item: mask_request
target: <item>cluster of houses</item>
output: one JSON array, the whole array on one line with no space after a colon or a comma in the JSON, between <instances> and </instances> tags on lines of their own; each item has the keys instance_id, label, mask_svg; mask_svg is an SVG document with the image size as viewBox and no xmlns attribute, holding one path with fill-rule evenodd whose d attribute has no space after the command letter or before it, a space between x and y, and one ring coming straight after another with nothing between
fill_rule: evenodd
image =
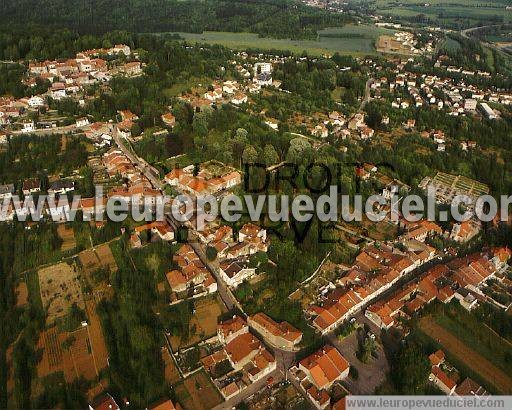
<instances>
[{"instance_id":1,"label":"cluster of houses","mask_svg":"<svg viewBox=\"0 0 512 410\"><path fill-rule=\"evenodd\" d=\"M371 305L365 310L365 316L381 328L388 329L393 326L399 325L399 318L407 318L419 311L425 306L435 300L448 304L453 298L457 299L465 309L471 310L481 301L488 300L482 289L490 278L497 277L505 278L498 274L508 267L507 263L512 253L509 249L500 248L487 253L474 254L467 257L459 258L442 265L436 265L404 288L399 288L389 297Z\"/></svg>"},{"instance_id":2,"label":"cluster of houses","mask_svg":"<svg viewBox=\"0 0 512 410\"><path fill-rule=\"evenodd\" d=\"M237 238L234 236L233 229L229 226L212 223L197 233L201 242L206 246L214 248L219 262L219 271L224 281L229 287L236 288L243 282L250 279L256 275L256 267L251 266L249 257L259 252L266 253L269 245L266 230L252 223L245 224L238 232Z\"/></svg>"},{"instance_id":3,"label":"cluster of houses","mask_svg":"<svg viewBox=\"0 0 512 410\"><path fill-rule=\"evenodd\" d=\"M217 328L217 337L222 346L220 350L200 360L211 376L214 377L213 370L215 365L224 361L229 363L229 371L213 381L226 401L238 394L248 386L267 376L277 368L277 363L275 357L267 350L259 339L250 331L249 325L241 316L232 316L234 317L220 323Z\"/></svg>"},{"instance_id":4,"label":"cluster of houses","mask_svg":"<svg viewBox=\"0 0 512 410\"><path fill-rule=\"evenodd\" d=\"M184 244L173 256L173 261L176 265L177 269L170 270L166 275L167 282L171 290L171 302L176 302L183 298L192 297L199 297L217 291L217 282L194 250L189 244Z\"/></svg>"},{"instance_id":5,"label":"cluster of houses","mask_svg":"<svg viewBox=\"0 0 512 410\"><path fill-rule=\"evenodd\" d=\"M230 189L241 183L241 174L233 168L227 166L215 161L210 162L195 166L191 165L187 167L174 169L165 176L165 182L181 191L192 195L197 198L219 193L221 191Z\"/></svg>"},{"instance_id":6,"label":"cluster of houses","mask_svg":"<svg viewBox=\"0 0 512 410\"><path fill-rule=\"evenodd\" d=\"M417 250L400 251L387 245L369 245L357 256L353 265L342 277L338 279L336 284L332 283L320 289L320 293L316 302L307 308L306 314L312 321L314 327L323 334L329 333L342 323L348 319L365 305L391 287L401 278L405 275L429 261L435 256L435 250L427 245Z\"/></svg>"},{"instance_id":7,"label":"cluster of houses","mask_svg":"<svg viewBox=\"0 0 512 410\"><path fill-rule=\"evenodd\" d=\"M376 44L377 50L386 53L395 53L411 55L419 55L432 54L435 47L435 37L430 34L429 40L422 44L419 43L414 33L406 31L396 31L393 36L385 35L380 36Z\"/></svg>"},{"instance_id":8,"label":"cluster of houses","mask_svg":"<svg viewBox=\"0 0 512 410\"><path fill-rule=\"evenodd\" d=\"M512 94L504 91L498 92L490 90L483 90L474 85L448 77L441 78L436 75L418 74L405 70L405 62L400 62L393 72L394 79L383 76L373 81L371 87L375 99L380 99L384 93L390 93L395 96L391 104L392 108L399 109L406 109L413 107L431 106L440 109L446 109L449 115L456 116L475 115L479 112L488 119L499 119L499 113L489 106L490 102L509 106L512 102ZM403 97L408 94L409 98Z\"/></svg>"},{"instance_id":9,"label":"cluster of houses","mask_svg":"<svg viewBox=\"0 0 512 410\"><path fill-rule=\"evenodd\" d=\"M217 338L221 348L201 359L202 365L212 378L225 400L233 398L251 384L269 376L277 367L277 362L275 358L265 347L261 340L275 347L288 350L294 350L302 339L302 332L286 322L276 322L264 313L257 313L245 319L236 315L218 324L217 329ZM224 362L227 366L227 370L218 375L217 366Z\"/></svg>"},{"instance_id":10,"label":"cluster of houses","mask_svg":"<svg viewBox=\"0 0 512 410\"><path fill-rule=\"evenodd\" d=\"M112 148L103 155L103 162L110 177L122 177L126 182L119 186L112 188L108 193L108 197L114 197L118 199L122 199L129 204L137 201L141 205L145 203L152 205L156 204L156 199L162 195L161 191L154 188L148 178L139 171L131 161L120 149Z\"/></svg>"},{"instance_id":11,"label":"cluster of houses","mask_svg":"<svg viewBox=\"0 0 512 410\"><path fill-rule=\"evenodd\" d=\"M325 409L332 405L331 409L344 408L344 406L339 407L340 401L332 404L332 395L330 392L334 385L348 377L350 369L350 365L346 358L334 347L330 345L324 345L322 348L303 359L295 366L290 369L292 376L296 378L299 383L301 390L306 394L317 409Z\"/></svg>"},{"instance_id":12,"label":"cluster of houses","mask_svg":"<svg viewBox=\"0 0 512 410\"><path fill-rule=\"evenodd\" d=\"M429 375L429 381L436 385L444 394L455 396L474 396L479 397L488 396L489 394L485 389L469 377L465 378L461 383L458 383L459 376L457 370L446 360L444 352L442 350L438 350L429 355L429 359L431 366L431 371Z\"/></svg>"},{"instance_id":13,"label":"cluster of houses","mask_svg":"<svg viewBox=\"0 0 512 410\"><path fill-rule=\"evenodd\" d=\"M97 83L108 83L114 75L122 75L133 76L142 74L142 65L140 61L120 62L114 64L110 63L122 55L128 57L132 55L130 47L125 45L117 45L109 49L102 49L88 50L77 53L74 59L33 62L29 62L27 76L22 82L29 87L35 87L38 83L47 81L50 85L45 93L25 98L17 99L10 97L0 97L0 125L6 125L12 122L19 122L18 118L30 111L36 110L48 106L48 98L55 100L71 97L78 101L80 105L85 105L84 87ZM21 123L21 131L27 133L35 131L36 126L33 120L26 118ZM82 124L78 120L77 127L88 125L88 122Z\"/></svg>"}]
</instances>

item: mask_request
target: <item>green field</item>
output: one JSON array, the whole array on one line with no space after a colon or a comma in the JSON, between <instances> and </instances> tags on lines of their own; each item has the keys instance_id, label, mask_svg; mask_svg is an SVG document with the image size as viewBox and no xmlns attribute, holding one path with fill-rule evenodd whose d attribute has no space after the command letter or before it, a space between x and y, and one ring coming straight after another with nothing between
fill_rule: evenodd
<instances>
[{"instance_id":1,"label":"green field","mask_svg":"<svg viewBox=\"0 0 512 410\"><path fill-rule=\"evenodd\" d=\"M377 38L383 34L393 34L394 30L379 28L372 25L349 25L339 28L328 28L318 32L319 36L316 41L310 40L297 40L281 39L261 38L255 33L205 32L201 34L185 33L178 33L188 41L196 43L202 43L219 44L234 49L257 49L268 50L272 49L279 50L286 50L299 54L305 51L311 55L315 55L332 54L336 52L341 54L364 55L376 53L374 45Z\"/></svg>"},{"instance_id":2,"label":"green field","mask_svg":"<svg viewBox=\"0 0 512 410\"><path fill-rule=\"evenodd\" d=\"M411 0L400 1L394 0L378 0L374 3L376 11L382 14L398 18L402 18L409 19L419 15L423 15L437 24L449 27L468 26L473 26L480 23L486 23L491 24L503 21L505 23L512 21L512 10L506 10L505 7L511 3L504 1L486 1L482 2L478 0L452 0L448 2L440 0L434 0L422 2Z\"/></svg>"}]
</instances>

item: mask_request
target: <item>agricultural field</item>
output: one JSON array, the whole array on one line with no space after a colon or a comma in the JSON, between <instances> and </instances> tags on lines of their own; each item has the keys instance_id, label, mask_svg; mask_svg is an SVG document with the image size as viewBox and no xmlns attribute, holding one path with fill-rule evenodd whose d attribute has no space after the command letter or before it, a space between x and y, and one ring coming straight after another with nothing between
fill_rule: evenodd
<instances>
[{"instance_id":1,"label":"agricultural field","mask_svg":"<svg viewBox=\"0 0 512 410\"><path fill-rule=\"evenodd\" d=\"M305 50L308 54L317 55L332 54L336 52L341 54L364 55L376 53L375 42L380 35L394 35L394 30L379 28L373 25L348 25L343 27L327 28L318 32L318 38L316 41L310 40L296 40L282 39L260 38L257 34L251 33L205 32L201 34L185 33L178 33L189 42L198 43L208 43L219 44L234 49L265 49L288 50L295 53L301 53Z\"/></svg>"},{"instance_id":2,"label":"agricultural field","mask_svg":"<svg viewBox=\"0 0 512 410\"><path fill-rule=\"evenodd\" d=\"M99 299L104 296L111 296L112 289L108 283L108 277L106 278L98 277L97 272L102 269L106 270L108 272L113 272L117 270L117 266L114 257L108 244L104 244L92 249L88 249L82 252L78 256L78 260L87 283L92 287L94 295Z\"/></svg>"},{"instance_id":3,"label":"agricultural field","mask_svg":"<svg viewBox=\"0 0 512 410\"><path fill-rule=\"evenodd\" d=\"M177 401L182 405L185 410L194 410L211 409L223 402L222 397L207 375L204 370L201 370L183 381L183 382L175 387L175 392L177 397Z\"/></svg>"},{"instance_id":4,"label":"agricultural field","mask_svg":"<svg viewBox=\"0 0 512 410\"><path fill-rule=\"evenodd\" d=\"M47 314L47 324L53 324L58 319L67 315L71 307L75 304L79 308L83 310L85 306L82 294L78 270L74 264L70 264L62 262L39 270L38 273L40 293L43 306Z\"/></svg>"},{"instance_id":5,"label":"agricultural field","mask_svg":"<svg viewBox=\"0 0 512 410\"><path fill-rule=\"evenodd\" d=\"M181 377L179 372L174 361L166 347L162 347L162 358L164 365L165 379L167 383L173 385L180 381Z\"/></svg>"},{"instance_id":6,"label":"agricultural field","mask_svg":"<svg viewBox=\"0 0 512 410\"><path fill-rule=\"evenodd\" d=\"M195 312L190 321L189 326L190 329L189 336L186 340L179 336L172 336L170 339L172 347L174 351L191 346L216 334L218 317L227 311L225 305L217 298L207 297L194 301L194 308Z\"/></svg>"},{"instance_id":7,"label":"agricultural field","mask_svg":"<svg viewBox=\"0 0 512 410\"><path fill-rule=\"evenodd\" d=\"M512 356L512 347L509 343L495 335L491 330L471 316L460 311L460 316L450 316L439 313L421 318L419 325L421 331L437 343L441 345L444 350L477 374L496 390L502 394L510 394L512 390L512 379L510 375L510 360Z\"/></svg>"},{"instance_id":8,"label":"agricultural field","mask_svg":"<svg viewBox=\"0 0 512 410\"><path fill-rule=\"evenodd\" d=\"M64 224L59 224L57 228L57 232L58 236L62 239L61 251L65 252L66 251L76 248L76 243L74 235L74 231L72 227L68 225Z\"/></svg>"},{"instance_id":9,"label":"agricultural field","mask_svg":"<svg viewBox=\"0 0 512 410\"><path fill-rule=\"evenodd\" d=\"M477 0L455 0L448 3L440 0L434 0L429 2L386 0L376 0L374 6L377 13L388 16L394 17L399 19L403 18L415 23L414 17L421 15L429 19L435 24L453 28L461 28L485 24L506 23L512 21L512 10L506 10L508 3L504 1L486 2L481 2Z\"/></svg>"}]
</instances>

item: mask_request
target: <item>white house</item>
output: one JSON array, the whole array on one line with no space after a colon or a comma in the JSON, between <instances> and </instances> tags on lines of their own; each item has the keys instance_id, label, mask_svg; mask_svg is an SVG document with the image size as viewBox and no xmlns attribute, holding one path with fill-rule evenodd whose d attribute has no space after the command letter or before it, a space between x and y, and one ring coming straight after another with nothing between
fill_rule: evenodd
<instances>
[{"instance_id":1,"label":"white house","mask_svg":"<svg viewBox=\"0 0 512 410\"><path fill-rule=\"evenodd\" d=\"M90 124L89 121L89 119L85 117L84 117L76 120L76 126L77 128L86 126Z\"/></svg>"},{"instance_id":2,"label":"white house","mask_svg":"<svg viewBox=\"0 0 512 410\"><path fill-rule=\"evenodd\" d=\"M25 133L29 133L35 131L35 125L34 121L30 120L25 120L24 122L23 120L22 132Z\"/></svg>"},{"instance_id":3,"label":"white house","mask_svg":"<svg viewBox=\"0 0 512 410\"><path fill-rule=\"evenodd\" d=\"M27 100L30 107L35 108L40 107L45 105L44 99L42 97L38 96L32 96Z\"/></svg>"}]
</instances>

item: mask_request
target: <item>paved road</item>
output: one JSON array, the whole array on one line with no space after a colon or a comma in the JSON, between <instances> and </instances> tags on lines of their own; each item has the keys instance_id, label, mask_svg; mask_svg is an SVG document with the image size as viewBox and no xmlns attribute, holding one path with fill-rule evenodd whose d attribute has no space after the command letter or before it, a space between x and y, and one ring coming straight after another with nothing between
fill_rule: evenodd
<instances>
[{"instance_id":1,"label":"paved road","mask_svg":"<svg viewBox=\"0 0 512 410\"><path fill-rule=\"evenodd\" d=\"M154 187L162 190L165 184L160 180L158 172L142 158L135 155L133 153L127 146L127 145L123 139L118 133L115 127L112 134L113 139L117 145L121 150L130 160L148 179L152 183Z\"/></svg>"},{"instance_id":2,"label":"paved road","mask_svg":"<svg viewBox=\"0 0 512 410\"><path fill-rule=\"evenodd\" d=\"M375 81L373 80L375 79L371 78L369 79L368 79L365 85L365 90L364 97L360 105L359 110L360 111L362 111L364 107L371 99L371 88L370 90L371 84Z\"/></svg>"},{"instance_id":3,"label":"paved road","mask_svg":"<svg viewBox=\"0 0 512 410\"><path fill-rule=\"evenodd\" d=\"M496 24L474 27L463 30L460 31L461 36L462 36L469 39L474 39L471 35L471 33L487 27L494 27L501 26L505 23L500 23L502 24ZM482 44L489 48L493 49L502 53L508 56L511 54L495 44L479 40Z\"/></svg>"}]
</instances>

